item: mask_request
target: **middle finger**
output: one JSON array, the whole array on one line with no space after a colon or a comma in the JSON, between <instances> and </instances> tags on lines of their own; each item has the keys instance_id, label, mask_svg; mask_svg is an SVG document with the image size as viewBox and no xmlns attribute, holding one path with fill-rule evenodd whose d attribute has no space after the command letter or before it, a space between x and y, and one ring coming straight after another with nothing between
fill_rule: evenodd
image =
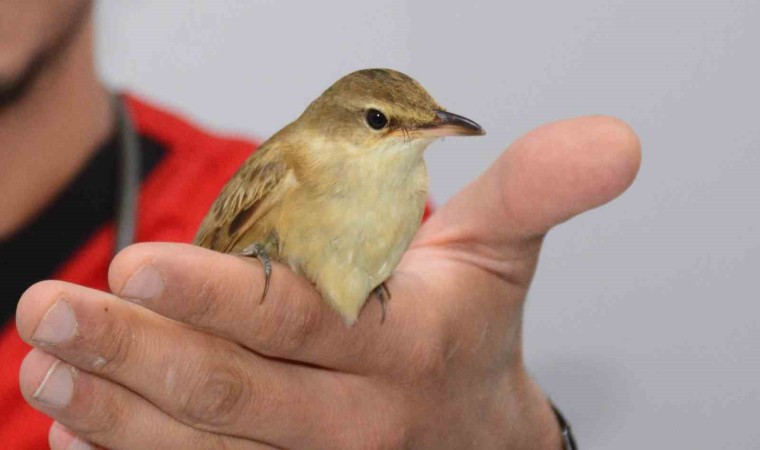
<instances>
[{"instance_id":1,"label":"middle finger","mask_svg":"<svg viewBox=\"0 0 760 450\"><path fill-rule=\"evenodd\" d=\"M345 424L362 415L357 409L362 407L346 393L364 388L358 377L275 361L254 354L231 342L196 330L102 292L62 282L44 282L29 288L19 303L17 318L19 333L24 340L81 369L120 384L139 394L179 421L203 430L258 440L285 447L303 447L306 443L323 448L337 447L339 436L330 436L320 432L334 420ZM54 318L69 325L69 332L53 329L47 321Z\"/></svg>"}]
</instances>

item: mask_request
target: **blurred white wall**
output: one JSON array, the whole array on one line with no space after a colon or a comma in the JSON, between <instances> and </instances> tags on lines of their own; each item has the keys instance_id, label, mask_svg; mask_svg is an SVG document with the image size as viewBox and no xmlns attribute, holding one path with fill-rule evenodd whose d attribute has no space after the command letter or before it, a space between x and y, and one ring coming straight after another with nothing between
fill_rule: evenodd
<instances>
[{"instance_id":1,"label":"blurred white wall","mask_svg":"<svg viewBox=\"0 0 760 450\"><path fill-rule=\"evenodd\" d=\"M111 84L128 87L216 129L265 138L293 118L330 83L351 70L373 66L395 67L419 79L444 106L479 121L490 133L480 140L446 140L428 152L433 196L441 203L475 177L516 137L543 122L588 113L614 114L631 123L643 139L644 159L640 177L620 200L557 228L547 240L526 313L526 350L529 368L571 419L584 449L697 448L760 448L760 324L760 0L658 0L410 1L138 0L102 0L99 10L99 54L103 74Z\"/></svg>"}]
</instances>

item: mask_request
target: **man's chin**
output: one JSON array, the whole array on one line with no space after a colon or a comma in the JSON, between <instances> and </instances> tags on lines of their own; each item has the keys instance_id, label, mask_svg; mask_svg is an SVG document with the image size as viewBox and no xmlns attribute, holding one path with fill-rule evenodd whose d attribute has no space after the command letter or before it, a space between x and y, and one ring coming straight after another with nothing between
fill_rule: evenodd
<instances>
[{"instance_id":1,"label":"man's chin","mask_svg":"<svg viewBox=\"0 0 760 450\"><path fill-rule=\"evenodd\" d=\"M30 41L22 39L16 41L6 36L0 41L0 110L5 109L9 106L22 100L32 88L38 78L51 67L61 60L60 56L66 51L86 24L92 10L93 1L81 0L76 8L67 12L64 23L59 26L54 34L47 41L39 42L35 39Z\"/></svg>"},{"instance_id":2,"label":"man's chin","mask_svg":"<svg viewBox=\"0 0 760 450\"><path fill-rule=\"evenodd\" d=\"M29 90L34 81L38 76L42 68L41 61L33 60L20 69L7 69L0 64L0 110L19 101Z\"/></svg>"}]
</instances>

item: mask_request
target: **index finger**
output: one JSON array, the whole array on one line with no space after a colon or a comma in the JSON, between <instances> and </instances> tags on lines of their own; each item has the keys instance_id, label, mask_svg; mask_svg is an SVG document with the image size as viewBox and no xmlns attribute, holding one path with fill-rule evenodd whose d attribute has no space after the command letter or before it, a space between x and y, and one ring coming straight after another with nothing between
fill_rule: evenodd
<instances>
[{"instance_id":1,"label":"index finger","mask_svg":"<svg viewBox=\"0 0 760 450\"><path fill-rule=\"evenodd\" d=\"M356 372L396 360L400 356L388 349L398 349L409 333L423 325L411 322L417 316L400 311L403 303L390 305L392 311L382 325L379 302L369 301L356 324L349 328L337 313L324 302L312 284L283 265L274 263L267 297L261 301L264 278L262 267L257 261L220 253L187 244L144 243L131 246L117 255L109 269L109 281L112 291L121 297L139 304L160 314L234 341L260 354L350 372Z\"/></svg>"}]
</instances>

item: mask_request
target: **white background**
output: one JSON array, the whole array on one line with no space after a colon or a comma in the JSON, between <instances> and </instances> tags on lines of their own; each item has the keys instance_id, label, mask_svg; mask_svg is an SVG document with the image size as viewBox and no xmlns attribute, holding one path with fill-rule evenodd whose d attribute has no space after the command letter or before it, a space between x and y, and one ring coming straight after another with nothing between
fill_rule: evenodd
<instances>
[{"instance_id":1,"label":"white background","mask_svg":"<svg viewBox=\"0 0 760 450\"><path fill-rule=\"evenodd\" d=\"M441 104L482 124L490 133L482 139L446 140L427 152L434 198L441 203L483 171L513 139L543 122L590 113L614 114L629 122L641 136L645 158L638 181L620 200L557 228L547 240L526 312L526 353L530 370L571 419L584 449L760 448L760 288L760 0L698 0L396 1L134 0L101 2L98 14L100 63L109 84L133 89L214 129L263 139L297 116L307 104L336 79L354 69L377 66L397 68L420 80Z\"/></svg>"}]
</instances>

